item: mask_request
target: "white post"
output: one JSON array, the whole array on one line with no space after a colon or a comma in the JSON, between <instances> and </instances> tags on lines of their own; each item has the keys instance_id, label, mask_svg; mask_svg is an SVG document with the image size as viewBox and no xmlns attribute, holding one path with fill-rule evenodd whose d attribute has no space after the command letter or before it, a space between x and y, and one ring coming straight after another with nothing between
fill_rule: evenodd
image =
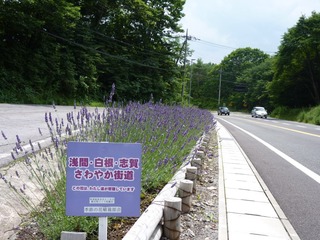
<instances>
[{"instance_id":1,"label":"white post","mask_svg":"<svg viewBox=\"0 0 320 240\"><path fill-rule=\"evenodd\" d=\"M99 217L99 238L97 239L102 240L107 240L107 234L108 222L108 218L106 217Z\"/></svg>"},{"instance_id":2,"label":"white post","mask_svg":"<svg viewBox=\"0 0 320 240\"><path fill-rule=\"evenodd\" d=\"M197 173L201 173L200 172L202 169L202 162L201 158L194 158L193 160L192 158L191 165L191 166L196 167L197 167L197 171L198 169Z\"/></svg>"},{"instance_id":3,"label":"white post","mask_svg":"<svg viewBox=\"0 0 320 240\"><path fill-rule=\"evenodd\" d=\"M180 181L179 196L182 200L182 213L187 213L190 211L192 203L193 182L194 181L188 180L182 180Z\"/></svg>"},{"instance_id":4,"label":"white post","mask_svg":"<svg viewBox=\"0 0 320 240\"><path fill-rule=\"evenodd\" d=\"M170 239L174 239L176 240L180 239L181 228L180 223L181 225L181 217L180 219L181 213L181 205L182 201L181 198L175 197L170 197L172 198L165 199L164 206L164 210L163 214L164 220L164 236Z\"/></svg>"},{"instance_id":5,"label":"white post","mask_svg":"<svg viewBox=\"0 0 320 240\"><path fill-rule=\"evenodd\" d=\"M186 170L185 178L188 180L194 181L193 182L193 193L196 193L196 185L197 171L197 167L191 166L192 167L187 167Z\"/></svg>"}]
</instances>

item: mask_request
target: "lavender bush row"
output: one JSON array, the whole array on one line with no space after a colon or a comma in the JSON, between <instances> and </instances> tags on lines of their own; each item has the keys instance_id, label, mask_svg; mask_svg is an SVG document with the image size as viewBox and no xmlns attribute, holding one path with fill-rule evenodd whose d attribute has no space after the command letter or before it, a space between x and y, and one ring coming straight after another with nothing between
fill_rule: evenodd
<instances>
[{"instance_id":1,"label":"lavender bush row","mask_svg":"<svg viewBox=\"0 0 320 240\"><path fill-rule=\"evenodd\" d=\"M213 115L208 111L195 108L187 108L179 106L167 106L160 103L154 104L150 102L145 104L132 102L124 107L119 108L115 106L90 111L85 107L81 107L78 111L74 110L66 115L66 119L57 119L50 113L45 113L45 120L49 129L54 148L46 148L42 149L40 145L36 146L29 140L31 152L24 151L20 139L17 135L17 143L12 155L16 160L24 152L24 160L19 168L28 176L29 180L39 187L45 198L41 208L37 208L40 198L37 194L36 203L32 202L35 198L31 197L33 193L27 189L27 184L17 181L15 183L23 186L14 186L13 181L8 181L2 174L2 178L13 191L31 211L38 212L37 220L41 227L43 233L50 239L56 238L62 230L82 230L88 233L96 231L97 223L88 224L87 218L65 217L65 186L66 164L66 151L67 141L114 142L120 142L141 143L143 148L142 157L142 190L146 192L159 190L170 180L173 175L182 165L199 138L213 127L214 122ZM57 106L53 106L57 112ZM5 139L5 133L1 132ZM18 170L15 175L19 176ZM44 214L44 210L49 214Z\"/></svg>"},{"instance_id":2,"label":"lavender bush row","mask_svg":"<svg viewBox=\"0 0 320 240\"><path fill-rule=\"evenodd\" d=\"M177 106L167 106L159 103L155 104L150 103L144 104L135 103L133 102L122 108L106 108L101 114L97 110L93 112L89 112L84 108L81 109L75 120L71 112L68 116L68 123L65 131L77 141L110 142L137 142L141 143L143 147L142 158L142 186L144 190L148 190L159 187L168 181L181 165L188 155L191 149L202 134L210 129L213 125L213 115L207 111L194 108L188 108ZM58 139L56 136L52 139ZM75 134L73 130L77 130ZM58 129L57 132L62 132Z\"/></svg>"}]
</instances>

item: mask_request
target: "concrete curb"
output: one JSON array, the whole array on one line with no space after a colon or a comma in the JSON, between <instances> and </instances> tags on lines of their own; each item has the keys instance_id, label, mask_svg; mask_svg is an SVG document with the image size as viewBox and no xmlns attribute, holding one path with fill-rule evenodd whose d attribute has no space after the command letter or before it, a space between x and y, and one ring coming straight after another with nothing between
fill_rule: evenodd
<instances>
[{"instance_id":1,"label":"concrete curb","mask_svg":"<svg viewBox=\"0 0 320 240\"><path fill-rule=\"evenodd\" d=\"M222 152L224 141L230 141L234 142L236 146L235 151L239 151L239 159L244 159L248 165L261 187L262 190L266 196L273 208L279 221L279 226L281 226L288 235L289 239L294 240L300 240L298 235L280 207L266 185L261 177L253 165L250 160L230 133L218 122L216 128L217 132L219 151L219 240L228 240L230 237L230 232L233 231L228 224L228 210L226 194L225 175L224 162L229 160L227 156L223 156ZM266 240L269 239L273 239L272 237L264 236ZM248 235L249 237L251 233L249 231Z\"/></svg>"},{"instance_id":2,"label":"concrete curb","mask_svg":"<svg viewBox=\"0 0 320 240\"><path fill-rule=\"evenodd\" d=\"M226 209L226 199L225 192L224 177L223 162L223 158L221 150L221 141L218 130L221 126L217 121L216 131L217 129L217 137L219 152L219 159L218 157L219 165L219 194L218 192L219 200L219 210L218 235L218 239L221 240L227 240L228 238L227 214Z\"/></svg>"}]
</instances>

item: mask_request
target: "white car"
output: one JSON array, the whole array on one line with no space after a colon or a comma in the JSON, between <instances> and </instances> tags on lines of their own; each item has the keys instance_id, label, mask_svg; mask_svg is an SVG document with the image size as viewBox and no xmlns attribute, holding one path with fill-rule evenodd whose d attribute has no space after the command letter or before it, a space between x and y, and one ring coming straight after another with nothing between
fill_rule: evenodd
<instances>
[{"instance_id":1,"label":"white car","mask_svg":"<svg viewBox=\"0 0 320 240\"><path fill-rule=\"evenodd\" d=\"M256 106L258 107L254 107L251 112L251 116L256 118L258 117L263 118L267 118L268 113L267 112L265 108L264 107L260 107Z\"/></svg>"}]
</instances>

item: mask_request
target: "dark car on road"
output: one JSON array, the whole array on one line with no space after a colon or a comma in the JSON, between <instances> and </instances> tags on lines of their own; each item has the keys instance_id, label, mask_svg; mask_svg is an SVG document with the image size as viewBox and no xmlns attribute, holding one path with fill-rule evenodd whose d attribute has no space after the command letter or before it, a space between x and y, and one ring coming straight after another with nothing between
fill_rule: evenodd
<instances>
[{"instance_id":1,"label":"dark car on road","mask_svg":"<svg viewBox=\"0 0 320 240\"><path fill-rule=\"evenodd\" d=\"M226 107L219 107L217 113L219 115L230 115L230 112L228 108Z\"/></svg>"}]
</instances>

